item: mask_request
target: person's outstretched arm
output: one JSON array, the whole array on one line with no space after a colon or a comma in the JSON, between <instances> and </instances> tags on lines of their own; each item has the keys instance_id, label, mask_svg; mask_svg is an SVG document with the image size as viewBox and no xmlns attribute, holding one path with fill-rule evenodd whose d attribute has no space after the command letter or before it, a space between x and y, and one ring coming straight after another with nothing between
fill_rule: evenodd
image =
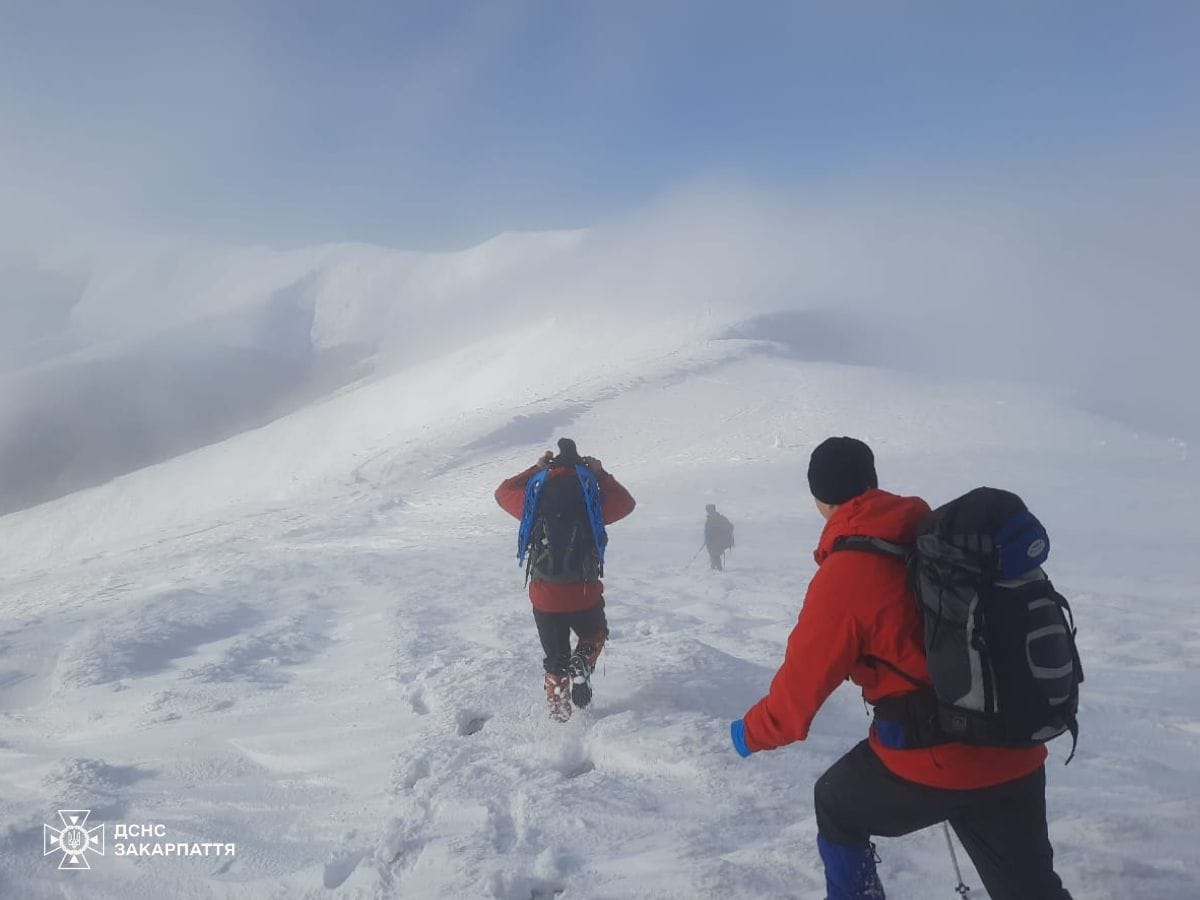
<instances>
[{"instance_id":1,"label":"person's outstretched arm","mask_svg":"<svg viewBox=\"0 0 1200 900\"><path fill-rule=\"evenodd\" d=\"M773 680L768 694L746 713L743 720L745 743L750 751L773 749L806 738L811 723L822 704L847 677L860 654L861 643L858 623L847 611L832 568L849 563L843 560L830 560L818 571L810 585L797 622L789 637L784 661Z\"/></svg>"}]
</instances>

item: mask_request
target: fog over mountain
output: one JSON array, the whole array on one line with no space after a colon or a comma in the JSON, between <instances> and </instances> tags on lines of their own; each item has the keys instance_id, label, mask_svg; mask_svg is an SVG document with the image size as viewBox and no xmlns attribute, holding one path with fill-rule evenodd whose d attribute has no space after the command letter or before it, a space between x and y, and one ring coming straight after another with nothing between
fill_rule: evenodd
<instances>
[{"instance_id":1,"label":"fog over mountain","mask_svg":"<svg viewBox=\"0 0 1200 900\"><path fill-rule=\"evenodd\" d=\"M647 318L671 316L710 336L774 341L790 355L916 372L943 378L1021 380L1152 433L1194 441L1200 417L1193 385L1200 377L1191 344L1200 324L1194 293L1200 267L1183 240L1197 204L1194 185L1084 180L950 189L927 184L810 196L766 192L741 184L697 184L629 214L582 230L504 235L465 250L432 253L363 245L333 245L285 250L131 238L99 248L7 251L0 277L5 341L0 396L0 509L21 508L253 428L360 377L426 362L480 338L584 308L618 335L635 333Z\"/></svg>"}]
</instances>

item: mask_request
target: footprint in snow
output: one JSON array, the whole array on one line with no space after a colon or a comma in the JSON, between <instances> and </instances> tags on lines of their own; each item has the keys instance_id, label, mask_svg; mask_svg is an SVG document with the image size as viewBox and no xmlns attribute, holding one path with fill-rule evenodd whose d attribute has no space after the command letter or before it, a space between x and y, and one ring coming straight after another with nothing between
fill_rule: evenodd
<instances>
[{"instance_id":1,"label":"footprint in snow","mask_svg":"<svg viewBox=\"0 0 1200 900\"><path fill-rule=\"evenodd\" d=\"M412 790L418 782L425 778L429 777L431 769L428 757L424 756L412 762L408 767L405 773L400 780L400 785L406 790Z\"/></svg>"},{"instance_id":2,"label":"footprint in snow","mask_svg":"<svg viewBox=\"0 0 1200 900\"><path fill-rule=\"evenodd\" d=\"M328 889L334 889L341 886L352 874L364 856L364 852L360 850L354 851L345 851L334 855L332 859L324 866L323 881L324 887Z\"/></svg>"},{"instance_id":3,"label":"footprint in snow","mask_svg":"<svg viewBox=\"0 0 1200 900\"><path fill-rule=\"evenodd\" d=\"M429 714L429 708L424 698L424 692L418 688L411 694L409 699L412 711L417 715L423 716Z\"/></svg>"},{"instance_id":4,"label":"footprint in snow","mask_svg":"<svg viewBox=\"0 0 1200 900\"><path fill-rule=\"evenodd\" d=\"M225 860L218 868L213 871L212 876L217 876L222 875L227 873L233 865L235 860L232 857Z\"/></svg>"},{"instance_id":5,"label":"footprint in snow","mask_svg":"<svg viewBox=\"0 0 1200 900\"><path fill-rule=\"evenodd\" d=\"M491 718L490 714L464 710L459 713L457 717L457 730L459 735L463 736L467 736L475 734L482 730L485 723Z\"/></svg>"},{"instance_id":6,"label":"footprint in snow","mask_svg":"<svg viewBox=\"0 0 1200 900\"><path fill-rule=\"evenodd\" d=\"M587 774L595 770L595 763L586 759L573 766L562 769L563 775L568 779L573 779Z\"/></svg>"}]
</instances>

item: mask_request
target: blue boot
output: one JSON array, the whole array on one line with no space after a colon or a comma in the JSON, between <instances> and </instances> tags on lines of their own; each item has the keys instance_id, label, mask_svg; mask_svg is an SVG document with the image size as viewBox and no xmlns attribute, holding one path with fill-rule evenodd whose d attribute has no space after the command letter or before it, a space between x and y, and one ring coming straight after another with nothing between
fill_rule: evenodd
<instances>
[{"instance_id":1,"label":"blue boot","mask_svg":"<svg viewBox=\"0 0 1200 900\"><path fill-rule=\"evenodd\" d=\"M833 843L818 835L818 848L825 870L827 889L827 900L884 900L885 894L876 870L874 850L870 844L848 845Z\"/></svg>"}]
</instances>

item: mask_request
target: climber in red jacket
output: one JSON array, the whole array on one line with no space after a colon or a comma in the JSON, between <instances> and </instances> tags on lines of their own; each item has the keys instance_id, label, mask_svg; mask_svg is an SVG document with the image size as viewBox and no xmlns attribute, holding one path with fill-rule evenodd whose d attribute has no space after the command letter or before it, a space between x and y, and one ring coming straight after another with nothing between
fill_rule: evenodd
<instances>
[{"instance_id":1,"label":"climber in red jacket","mask_svg":"<svg viewBox=\"0 0 1200 900\"><path fill-rule=\"evenodd\" d=\"M913 542L918 521L930 511L924 500L879 491L873 455L868 445L847 436L827 439L812 454L807 478L818 509L826 521L814 558L818 566L769 693L730 727L734 746L742 757L805 739L818 708L845 679L855 682L868 704L917 690L911 679L931 684L925 660L922 617L906 583L906 569L899 558L832 550L841 536L866 535L901 544ZM993 900L1070 900L1053 868L1045 811L1044 746L1017 749L946 743L915 750L888 747L873 724L868 737L829 769L814 786L819 848L826 869L828 900L883 897L869 838L876 835L897 836L948 820L962 840Z\"/></svg>"},{"instance_id":2,"label":"climber in red jacket","mask_svg":"<svg viewBox=\"0 0 1200 900\"><path fill-rule=\"evenodd\" d=\"M590 677L608 634L602 583L604 553L607 542L605 527L630 514L636 503L627 490L594 457L580 457L573 439L558 440L559 454L547 451L534 466L502 482L494 496L504 510L521 521L518 543L519 559L527 559L528 592L544 653L545 687L551 717L561 722L570 718L572 706L585 707L591 699ZM571 649L571 632L579 637L575 649Z\"/></svg>"}]
</instances>

